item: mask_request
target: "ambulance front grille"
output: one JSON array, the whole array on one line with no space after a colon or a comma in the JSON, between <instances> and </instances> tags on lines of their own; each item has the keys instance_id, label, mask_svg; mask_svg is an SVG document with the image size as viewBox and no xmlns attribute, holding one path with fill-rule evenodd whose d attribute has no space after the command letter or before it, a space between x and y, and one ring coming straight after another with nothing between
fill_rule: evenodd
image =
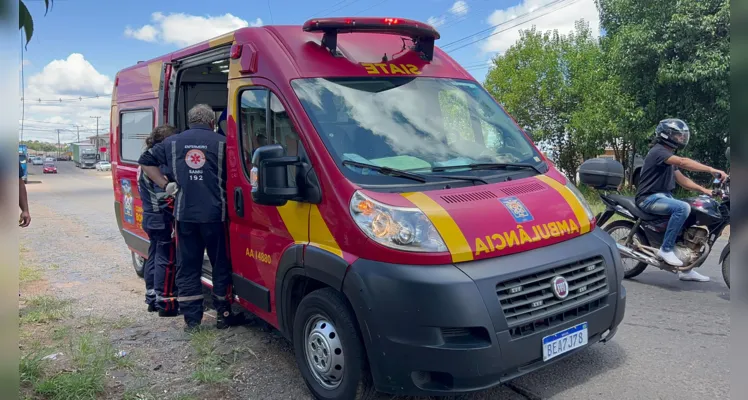
<instances>
[{"instance_id":1,"label":"ambulance front grille","mask_svg":"<svg viewBox=\"0 0 748 400\"><path fill-rule=\"evenodd\" d=\"M547 319L574 309L582 311L582 314L575 313L576 317L593 311L600 307L585 307L590 303L594 302L607 295L609 291L604 259L598 256L522 277L499 283L496 287L496 292L509 328L518 327ZM561 300L555 296L551 288L551 280L558 276L564 277L568 283L568 296Z\"/></svg>"}]
</instances>

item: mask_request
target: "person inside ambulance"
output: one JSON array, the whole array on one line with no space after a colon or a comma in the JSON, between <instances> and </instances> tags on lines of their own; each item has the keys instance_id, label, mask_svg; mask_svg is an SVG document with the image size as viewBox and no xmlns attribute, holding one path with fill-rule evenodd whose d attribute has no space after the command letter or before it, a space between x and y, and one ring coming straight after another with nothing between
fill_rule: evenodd
<instances>
[{"instance_id":1,"label":"person inside ambulance","mask_svg":"<svg viewBox=\"0 0 748 400\"><path fill-rule=\"evenodd\" d=\"M138 189L142 201L143 213L142 226L150 241L148 255L144 267L144 276L146 287L146 302L149 312L157 311L160 317L173 317L178 315L178 305L176 301L174 276L175 270L175 243L173 237L173 198L168 197L163 189L158 186L139 168L137 177ZM170 125L162 125L153 130L146 140L146 151L176 133L176 128ZM174 176L163 166L160 170L161 175L169 181L174 181Z\"/></svg>"},{"instance_id":2,"label":"person inside ambulance","mask_svg":"<svg viewBox=\"0 0 748 400\"><path fill-rule=\"evenodd\" d=\"M216 132L223 136L226 136L227 128L227 114L228 108L224 109L219 118L217 124Z\"/></svg>"},{"instance_id":3,"label":"person inside ambulance","mask_svg":"<svg viewBox=\"0 0 748 400\"><path fill-rule=\"evenodd\" d=\"M221 329L244 322L242 314L234 315L231 310L231 267L227 247L226 154L226 138L214 131L216 124L215 112L207 104L198 104L191 108L187 114L189 128L180 134L171 136L144 153L139 161L145 174L169 195L174 195L178 260L176 280L179 307L186 323L185 331L191 332L200 326L203 315L203 299L201 279L203 258L206 250L212 266L213 303L217 312L216 328ZM169 182L158 170L163 165L174 172L176 182Z\"/></svg>"}]
</instances>

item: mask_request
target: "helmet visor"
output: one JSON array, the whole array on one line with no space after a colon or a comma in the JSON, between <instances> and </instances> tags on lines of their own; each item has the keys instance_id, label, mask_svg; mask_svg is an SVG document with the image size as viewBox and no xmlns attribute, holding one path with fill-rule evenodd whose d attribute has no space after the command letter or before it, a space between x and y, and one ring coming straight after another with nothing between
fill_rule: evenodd
<instances>
[{"instance_id":1,"label":"helmet visor","mask_svg":"<svg viewBox=\"0 0 748 400\"><path fill-rule=\"evenodd\" d=\"M681 148L685 148L688 144L690 137L690 132L689 130L685 130L680 132L675 132L671 134L671 140Z\"/></svg>"}]
</instances>

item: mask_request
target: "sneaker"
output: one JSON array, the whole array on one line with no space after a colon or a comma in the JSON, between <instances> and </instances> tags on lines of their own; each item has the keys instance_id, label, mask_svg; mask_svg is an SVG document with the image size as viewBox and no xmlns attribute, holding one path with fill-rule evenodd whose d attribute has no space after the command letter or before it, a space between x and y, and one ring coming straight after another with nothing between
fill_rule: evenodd
<instances>
[{"instance_id":1,"label":"sneaker","mask_svg":"<svg viewBox=\"0 0 748 400\"><path fill-rule=\"evenodd\" d=\"M159 309L158 312L159 317L177 317L179 314L178 310L165 310Z\"/></svg>"},{"instance_id":2,"label":"sneaker","mask_svg":"<svg viewBox=\"0 0 748 400\"><path fill-rule=\"evenodd\" d=\"M687 272L680 272L679 275L679 279L685 281L710 282L710 278L706 276L700 274L694 270L691 270Z\"/></svg>"},{"instance_id":3,"label":"sneaker","mask_svg":"<svg viewBox=\"0 0 748 400\"><path fill-rule=\"evenodd\" d=\"M668 251L666 252L661 249L660 249L657 254L666 263L673 266L679 267L683 265L682 261L679 259L677 257L673 251Z\"/></svg>"},{"instance_id":4,"label":"sneaker","mask_svg":"<svg viewBox=\"0 0 748 400\"><path fill-rule=\"evenodd\" d=\"M230 312L226 312L222 315L217 312L216 324L216 328L220 330L222 329L226 329L231 326L237 326L246 324L248 321L246 317L242 313L234 314Z\"/></svg>"}]
</instances>

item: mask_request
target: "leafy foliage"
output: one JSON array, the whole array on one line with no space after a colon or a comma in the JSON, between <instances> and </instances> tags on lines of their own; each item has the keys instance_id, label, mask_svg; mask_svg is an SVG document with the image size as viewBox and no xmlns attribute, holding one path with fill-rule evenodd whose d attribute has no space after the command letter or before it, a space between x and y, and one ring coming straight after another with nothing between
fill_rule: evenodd
<instances>
[{"instance_id":1,"label":"leafy foliage","mask_svg":"<svg viewBox=\"0 0 748 400\"><path fill-rule=\"evenodd\" d=\"M724 167L725 139L728 135L730 103L729 90L729 41L730 9L726 0L597 0L604 35L598 41L584 21L578 21L573 32L563 35L556 32L540 32L533 28L520 32L520 40L505 53L497 57L484 85L534 138L550 143L554 160L572 179L581 160L597 156L608 146L612 147L616 156L632 173L634 156L645 152L657 122L668 117L682 118L691 126L693 137L684 154L716 167Z\"/></svg>"},{"instance_id":2,"label":"leafy foliage","mask_svg":"<svg viewBox=\"0 0 748 400\"><path fill-rule=\"evenodd\" d=\"M32 16L27 7L24 3L23 0L19 0L19 30L23 28L26 40L26 46L29 43L33 35L34 28L34 24ZM49 10L53 5L54 0L44 0L45 8L45 17Z\"/></svg>"}]
</instances>

